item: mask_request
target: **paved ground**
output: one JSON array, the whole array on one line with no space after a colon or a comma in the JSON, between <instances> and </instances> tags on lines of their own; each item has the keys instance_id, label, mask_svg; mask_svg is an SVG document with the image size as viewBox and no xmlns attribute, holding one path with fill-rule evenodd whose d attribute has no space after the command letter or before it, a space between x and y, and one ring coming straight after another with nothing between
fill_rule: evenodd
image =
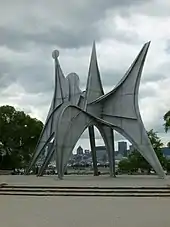
<instances>
[{"instance_id":1,"label":"paved ground","mask_svg":"<svg viewBox=\"0 0 170 227\"><path fill-rule=\"evenodd\" d=\"M160 179L156 176L137 176L121 175L116 178L111 178L107 175L95 177L93 176L81 176L69 175L64 177L64 180L58 180L57 176L47 176L41 177L31 176L18 175L20 176L14 175L7 175L1 176L0 174L0 183L6 182L7 183L11 185L17 184L28 185L51 185L72 186L86 186L90 185L99 186L164 186L168 184L170 185L170 177L168 176L166 180L164 179Z\"/></svg>"},{"instance_id":2,"label":"paved ground","mask_svg":"<svg viewBox=\"0 0 170 227\"><path fill-rule=\"evenodd\" d=\"M48 197L44 198L36 197L4 197L0 197L0 226L3 227L52 227L56 226L63 227L111 227L152 227L170 227L170 217L169 213L170 207L170 199L166 198L162 199L156 198L101 198L92 197L90 198L70 197Z\"/></svg>"},{"instance_id":3,"label":"paved ground","mask_svg":"<svg viewBox=\"0 0 170 227\"><path fill-rule=\"evenodd\" d=\"M56 226L63 227L109 227L111 226L116 227L170 227L170 217L169 213L170 207L170 198L104 198L90 197L86 198L80 197L34 197L0 196L0 227L21 227L25 226L30 227L52 227ZM153 185L166 185L168 180L164 181L155 177L140 177L122 176L116 179L111 179L105 176L96 177L88 176L81 177L69 176L62 181L56 180L56 177L47 177L37 178L33 176L0 176L0 183L5 181L10 184L53 185L88 185L115 186L122 185L126 186L131 185L146 185L144 186Z\"/></svg>"}]
</instances>

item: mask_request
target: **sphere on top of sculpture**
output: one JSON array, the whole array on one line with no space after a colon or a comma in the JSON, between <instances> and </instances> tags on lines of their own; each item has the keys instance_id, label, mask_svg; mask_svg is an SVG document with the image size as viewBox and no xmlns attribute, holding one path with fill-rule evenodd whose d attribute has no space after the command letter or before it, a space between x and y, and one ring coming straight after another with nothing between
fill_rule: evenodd
<instances>
[{"instance_id":1,"label":"sphere on top of sculpture","mask_svg":"<svg viewBox=\"0 0 170 227\"><path fill-rule=\"evenodd\" d=\"M58 50L54 50L52 53L52 58L56 60L59 56L59 51Z\"/></svg>"}]
</instances>

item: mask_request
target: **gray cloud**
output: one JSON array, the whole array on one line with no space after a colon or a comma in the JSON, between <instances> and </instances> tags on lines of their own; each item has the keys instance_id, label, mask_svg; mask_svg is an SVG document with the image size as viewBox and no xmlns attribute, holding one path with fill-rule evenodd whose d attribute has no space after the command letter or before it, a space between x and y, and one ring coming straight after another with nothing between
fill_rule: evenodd
<instances>
[{"instance_id":1,"label":"gray cloud","mask_svg":"<svg viewBox=\"0 0 170 227\"><path fill-rule=\"evenodd\" d=\"M64 2L51 0L47 2L49 3L41 2L41 8L38 1L24 1L18 0L17 4L8 0L4 1L0 0L0 12L2 19L0 22L0 47L6 47L14 53L14 59L0 59L0 85L1 89L4 89L14 82L19 84L26 90L24 92L33 93L52 90L53 86L53 75L52 66L50 63L51 59L44 63L45 56L49 56L49 52L55 46L60 49L72 48L76 49L81 47L91 45L93 39L100 41L110 34L106 34L104 28L100 27L100 20L105 18L107 11L112 9L114 14L118 8L126 8L132 5L142 4L143 0L139 1L132 0L127 2L126 0L118 1L109 0L105 2L102 0L96 0L92 1L88 0L80 1L76 0ZM43 51L48 55L41 56L41 60L35 58L35 62L31 61L29 62L25 59L15 59L15 53L27 54L27 58L31 58L39 50ZM120 72L104 72L104 86L110 85L110 79L115 84L119 76ZM117 31L115 34L115 38L121 40L130 40L129 36ZM87 76L85 77L81 77L81 86L84 87L86 83ZM8 17L6 17L6 8L8 8ZM30 54L30 50L33 52Z\"/></svg>"},{"instance_id":2,"label":"gray cloud","mask_svg":"<svg viewBox=\"0 0 170 227\"><path fill-rule=\"evenodd\" d=\"M169 55L170 53L170 38L167 42L167 44L165 50Z\"/></svg>"},{"instance_id":3,"label":"gray cloud","mask_svg":"<svg viewBox=\"0 0 170 227\"><path fill-rule=\"evenodd\" d=\"M22 86L27 93L39 93L43 91L45 92L53 90L54 85L53 84L53 71L48 64L46 65L32 64L26 65L22 65L22 61L20 66L15 65L15 67L12 63L8 62L0 62L0 85L1 91L3 90L11 84L16 83Z\"/></svg>"},{"instance_id":4,"label":"gray cloud","mask_svg":"<svg viewBox=\"0 0 170 227\"><path fill-rule=\"evenodd\" d=\"M123 136L115 131L114 130L114 134L115 138L114 136L115 141L123 140L125 138ZM97 127L93 127L95 128L95 139L98 140L103 140L100 133L96 128ZM89 140L89 135L88 130L87 128L81 136L81 139L85 139Z\"/></svg>"},{"instance_id":5,"label":"gray cloud","mask_svg":"<svg viewBox=\"0 0 170 227\"><path fill-rule=\"evenodd\" d=\"M4 2L0 1L1 9L10 6L13 10L13 16L15 13L12 23L6 23L2 20L0 24L0 45L5 45L12 49L17 50L29 48L29 47L33 42L37 45L56 45L62 48L77 48L91 44L92 40L101 40L105 35L100 32L97 26L99 21L106 16L106 11L113 9L114 14L118 8L126 8L133 4L137 5L143 3L144 1L139 1L132 0L127 2L126 0L118 1L109 0L105 1L101 0L92 0L94 1L87 0L81 1L75 0L66 2L50 0L47 5L45 2L41 2L41 6L39 6L39 1L17 1L21 5L17 6L17 4L8 0ZM1 16L4 16L5 11L0 10ZM119 39L123 37L123 34L118 34ZM13 17L9 14L9 18Z\"/></svg>"},{"instance_id":6,"label":"gray cloud","mask_svg":"<svg viewBox=\"0 0 170 227\"><path fill-rule=\"evenodd\" d=\"M28 33L27 31L21 30L23 31L18 31L13 28L8 28L0 27L0 34L2 34L0 37L0 45L5 45L9 46L7 47L16 51L22 51L26 50L31 46L34 44L41 46L41 45L50 46L55 45L61 48L79 48L83 45L88 45L95 39L100 41L100 37L96 29L95 25L85 27L81 27L77 30L73 32L73 28L68 29L57 26L51 28L47 31L45 31L38 33ZM96 30L96 31L94 35L94 30Z\"/></svg>"}]
</instances>

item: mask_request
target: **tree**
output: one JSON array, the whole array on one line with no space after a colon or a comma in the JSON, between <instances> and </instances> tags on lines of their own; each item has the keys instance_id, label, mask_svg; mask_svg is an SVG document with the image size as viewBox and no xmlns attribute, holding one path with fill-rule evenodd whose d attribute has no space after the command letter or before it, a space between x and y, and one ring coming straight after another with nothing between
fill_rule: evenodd
<instances>
[{"instance_id":1,"label":"tree","mask_svg":"<svg viewBox=\"0 0 170 227\"><path fill-rule=\"evenodd\" d=\"M165 132L169 132L168 131L170 128L170 111L168 111L164 116L163 118L165 122L164 124Z\"/></svg>"},{"instance_id":2,"label":"tree","mask_svg":"<svg viewBox=\"0 0 170 227\"><path fill-rule=\"evenodd\" d=\"M123 159L119 162L118 166L119 170L123 173L131 172L130 173L136 172L137 169L136 164L137 163L130 161L132 160L127 159Z\"/></svg>"},{"instance_id":3,"label":"tree","mask_svg":"<svg viewBox=\"0 0 170 227\"><path fill-rule=\"evenodd\" d=\"M43 123L35 118L31 118L30 116L26 114L22 111L17 111L14 107L10 106L1 106L0 109L0 164L1 164L0 168L12 168L24 166L28 163L37 143L40 133L41 132L43 127Z\"/></svg>"},{"instance_id":4,"label":"tree","mask_svg":"<svg viewBox=\"0 0 170 227\"><path fill-rule=\"evenodd\" d=\"M167 145L168 148L170 148L170 142L168 142Z\"/></svg>"},{"instance_id":5,"label":"tree","mask_svg":"<svg viewBox=\"0 0 170 227\"><path fill-rule=\"evenodd\" d=\"M169 174L170 172L170 160L167 160L167 164L166 169Z\"/></svg>"},{"instance_id":6,"label":"tree","mask_svg":"<svg viewBox=\"0 0 170 227\"><path fill-rule=\"evenodd\" d=\"M164 124L164 128L166 133L169 131L170 127L170 111L169 111L164 115L163 119L164 118L165 123ZM170 149L170 142L168 142L167 144L167 148L168 146Z\"/></svg>"},{"instance_id":7,"label":"tree","mask_svg":"<svg viewBox=\"0 0 170 227\"><path fill-rule=\"evenodd\" d=\"M130 154L128 155L129 169L129 171L136 170L140 168L142 170L147 170L148 172L149 173L152 167L150 165L137 150L135 150ZM160 138L158 137L157 133L153 131L153 129L149 131L148 132L148 136L155 152L156 153L159 160L161 164L165 169L167 165L167 163L166 158L164 157L162 152L161 149L163 145ZM124 160L119 163L119 167L123 168L122 167L122 164L125 164L126 166L127 167L126 163L125 163ZM121 163L122 162L124 163Z\"/></svg>"},{"instance_id":8,"label":"tree","mask_svg":"<svg viewBox=\"0 0 170 227\"><path fill-rule=\"evenodd\" d=\"M157 156L162 166L165 167L166 165L166 159L163 154L161 148L163 147L163 143L162 143L160 138L158 137L157 133L153 131L153 129L149 131L148 134L150 141Z\"/></svg>"}]
</instances>

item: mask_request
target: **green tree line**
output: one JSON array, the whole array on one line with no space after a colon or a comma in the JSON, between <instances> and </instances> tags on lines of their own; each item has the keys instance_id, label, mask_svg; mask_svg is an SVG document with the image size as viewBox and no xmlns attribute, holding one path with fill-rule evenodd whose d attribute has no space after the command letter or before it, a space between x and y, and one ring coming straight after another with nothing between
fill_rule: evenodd
<instances>
[{"instance_id":1,"label":"green tree line","mask_svg":"<svg viewBox=\"0 0 170 227\"><path fill-rule=\"evenodd\" d=\"M0 107L0 169L8 169L24 167L28 164L33 153L39 137L41 131L43 127L43 123L35 118L31 118L28 114L26 114L22 111L17 111L14 107L6 105Z\"/></svg>"}]
</instances>

